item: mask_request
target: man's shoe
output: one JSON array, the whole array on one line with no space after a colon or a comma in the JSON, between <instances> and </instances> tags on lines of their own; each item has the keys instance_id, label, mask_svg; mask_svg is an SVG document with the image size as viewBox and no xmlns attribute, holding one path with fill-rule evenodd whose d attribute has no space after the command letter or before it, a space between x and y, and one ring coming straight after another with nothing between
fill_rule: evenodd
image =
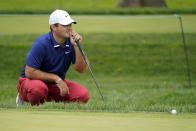
<instances>
[{"instance_id":1,"label":"man's shoe","mask_svg":"<svg viewBox=\"0 0 196 131\"><path fill-rule=\"evenodd\" d=\"M23 101L19 96L19 92L16 98L16 105L18 106L27 105L27 102Z\"/></svg>"}]
</instances>

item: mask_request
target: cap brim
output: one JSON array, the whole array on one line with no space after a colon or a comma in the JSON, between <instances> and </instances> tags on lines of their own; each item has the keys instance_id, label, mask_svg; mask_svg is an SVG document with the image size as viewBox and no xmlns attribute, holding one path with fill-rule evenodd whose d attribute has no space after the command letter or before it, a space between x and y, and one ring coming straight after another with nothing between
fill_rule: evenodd
<instances>
[{"instance_id":1,"label":"cap brim","mask_svg":"<svg viewBox=\"0 0 196 131\"><path fill-rule=\"evenodd\" d=\"M72 23L75 24L77 24L77 22L72 19L68 20L70 21L63 21L59 22L59 24L66 25L68 25Z\"/></svg>"},{"instance_id":2,"label":"cap brim","mask_svg":"<svg viewBox=\"0 0 196 131\"><path fill-rule=\"evenodd\" d=\"M75 21L71 23L76 24L78 23Z\"/></svg>"}]
</instances>

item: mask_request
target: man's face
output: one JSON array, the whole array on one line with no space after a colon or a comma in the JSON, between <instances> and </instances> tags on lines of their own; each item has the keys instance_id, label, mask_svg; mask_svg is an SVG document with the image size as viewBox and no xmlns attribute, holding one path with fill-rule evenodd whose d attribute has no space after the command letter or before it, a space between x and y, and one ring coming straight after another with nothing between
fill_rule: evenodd
<instances>
[{"instance_id":1,"label":"man's face","mask_svg":"<svg viewBox=\"0 0 196 131\"><path fill-rule=\"evenodd\" d=\"M58 37L69 38L70 36L71 31L72 33L72 24L66 25L64 25L58 24L57 28L56 25L54 30L53 28L54 33L56 33L56 35L60 36Z\"/></svg>"}]
</instances>

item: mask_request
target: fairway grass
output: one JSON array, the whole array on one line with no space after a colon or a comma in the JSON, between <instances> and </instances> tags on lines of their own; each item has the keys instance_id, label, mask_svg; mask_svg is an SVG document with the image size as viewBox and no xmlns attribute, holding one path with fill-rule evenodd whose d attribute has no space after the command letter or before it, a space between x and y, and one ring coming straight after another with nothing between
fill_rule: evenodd
<instances>
[{"instance_id":1,"label":"fairway grass","mask_svg":"<svg viewBox=\"0 0 196 131\"><path fill-rule=\"evenodd\" d=\"M104 113L82 112L69 112L57 111L59 112L53 111L39 111L17 110L0 110L0 130L5 131L23 131L21 130L28 131L63 131L67 130L72 131L109 131L107 130L116 131L131 131L129 130L136 131L196 131L196 114L180 114L174 115L163 113Z\"/></svg>"},{"instance_id":2,"label":"fairway grass","mask_svg":"<svg viewBox=\"0 0 196 131\"><path fill-rule=\"evenodd\" d=\"M76 15L72 17L79 23L75 25L73 25L73 29L81 33L178 33L181 31L179 22L177 18L173 15L155 16L150 15L140 16L134 16L128 15L130 16L110 15ZM26 34L36 34L40 33L40 34L49 32L49 26L48 22L49 16L47 15L17 15L15 16L0 16L1 21L0 22L2 26L0 31L0 35L5 35ZM184 28L185 33L195 33L196 29L192 27L196 27L196 15L183 15L182 17Z\"/></svg>"}]
</instances>

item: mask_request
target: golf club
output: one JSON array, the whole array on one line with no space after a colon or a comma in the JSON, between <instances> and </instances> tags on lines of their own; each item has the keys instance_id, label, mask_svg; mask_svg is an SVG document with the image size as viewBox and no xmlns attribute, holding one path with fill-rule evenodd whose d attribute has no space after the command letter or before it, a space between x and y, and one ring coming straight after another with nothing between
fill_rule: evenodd
<instances>
[{"instance_id":1,"label":"golf club","mask_svg":"<svg viewBox=\"0 0 196 131\"><path fill-rule=\"evenodd\" d=\"M100 89L97 82L96 81L92 71L90 65L87 60L84 52L82 49L81 45L80 45L79 41L76 41L76 43L82 55L84 60L87 65L92 77L97 88L100 94L103 101L104 101L104 98Z\"/></svg>"}]
</instances>

